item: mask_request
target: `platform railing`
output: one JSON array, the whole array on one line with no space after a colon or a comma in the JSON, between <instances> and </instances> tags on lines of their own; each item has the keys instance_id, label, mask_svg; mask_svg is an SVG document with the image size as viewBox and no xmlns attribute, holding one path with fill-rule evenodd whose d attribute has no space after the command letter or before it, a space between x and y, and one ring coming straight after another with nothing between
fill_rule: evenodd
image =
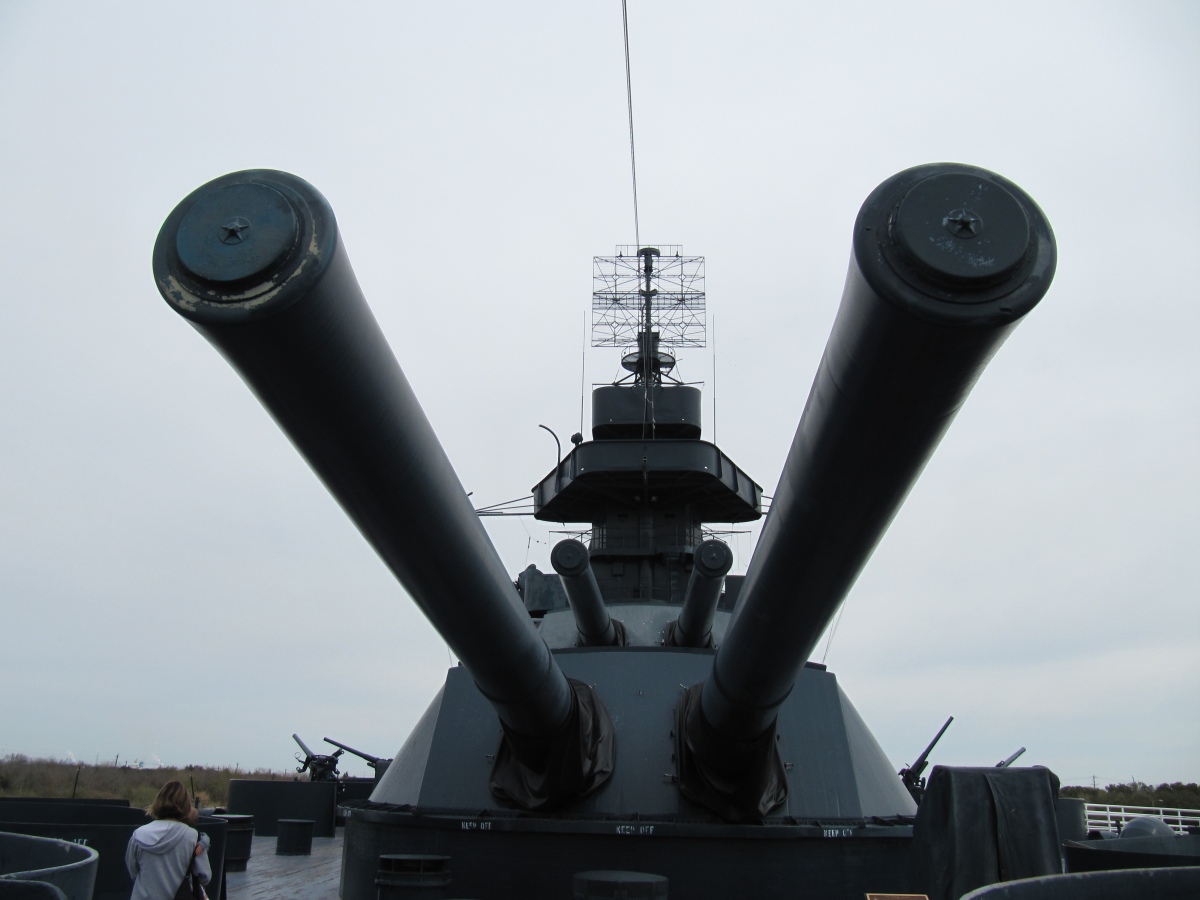
<instances>
[{"instance_id":1,"label":"platform railing","mask_svg":"<svg viewBox=\"0 0 1200 900\"><path fill-rule=\"evenodd\" d=\"M1155 807L1086 803L1087 830L1108 831L1120 831L1128 821L1140 816L1150 816L1161 819L1175 831L1181 834L1187 833L1189 827L1196 828L1200 827L1200 810L1185 809L1168 807Z\"/></svg>"}]
</instances>

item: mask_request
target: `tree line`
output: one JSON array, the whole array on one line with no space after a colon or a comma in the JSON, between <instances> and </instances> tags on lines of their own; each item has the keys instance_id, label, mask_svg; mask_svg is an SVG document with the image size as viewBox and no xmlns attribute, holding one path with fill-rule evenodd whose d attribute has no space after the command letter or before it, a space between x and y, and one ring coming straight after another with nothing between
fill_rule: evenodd
<instances>
[{"instance_id":1,"label":"tree line","mask_svg":"<svg viewBox=\"0 0 1200 900\"><path fill-rule=\"evenodd\" d=\"M225 806L227 801L229 781L234 778L251 778L259 780L292 780L298 777L293 773L281 773L260 769L249 771L234 767L212 767L196 765L151 768L100 763L95 765L66 760L32 759L18 753L0 758L0 797L49 797L93 799L127 799L133 807L148 807L164 783L171 780L180 780L199 801L200 806Z\"/></svg>"},{"instance_id":2,"label":"tree line","mask_svg":"<svg viewBox=\"0 0 1200 900\"><path fill-rule=\"evenodd\" d=\"M1121 784L1110 784L1102 788L1086 786L1063 786L1059 796L1079 798L1091 803L1114 805L1192 809L1200 809L1200 784L1176 782L1153 785L1136 781Z\"/></svg>"}]
</instances>

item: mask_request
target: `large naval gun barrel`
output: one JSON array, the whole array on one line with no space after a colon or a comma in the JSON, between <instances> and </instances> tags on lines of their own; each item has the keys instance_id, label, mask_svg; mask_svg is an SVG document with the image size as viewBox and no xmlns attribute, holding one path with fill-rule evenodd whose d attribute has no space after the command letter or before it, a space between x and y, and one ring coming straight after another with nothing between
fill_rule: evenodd
<instances>
[{"instance_id":1,"label":"large naval gun barrel","mask_svg":"<svg viewBox=\"0 0 1200 900\"><path fill-rule=\"evenodd\" d=\"M752 744L767 747L777 713L808 657L988 361L1021 319L1047 291L1057 262L1053 235L1041 210L1020 187L992 172L962 164L934 164L909 169L885 181L867 198L855 222L852 253L842 301L741 591L739 603L697 702L687 708L688 744L717 781Z\"/></svg>"},{"instance_id":2,"label":"large naval gun barrel","mask_svg":"<svg viewBox=\"0 0 1200 900\"><path fill-rule=\"evenodd\" d=\"M724 581L724 577L732 567L733 559L732 550L724 543L714 540L706 540L698 545L695 551L693 565L680 613L670 632L668 643L675 646L712 647L712 623Z\"/></svg>"},{"instance_id":3,"label":"large naval gun barrel","mask_svg":"<svg viewBox=\"0 0 1200 900\"><path fill-rule=\"evenodd\" d=\"M580 646L607 646L623 644L623 631L611 617L607 609L591 566L588 549L582 542L572 539L566 539L556 544L551 553L551 564L559 576L576 621Z\"/></svg>"},{"instance_id":4,"label":"large naval gun barrel","mask_svg":"<svg viewBox=\"0 0 1200 900\"><path fill-rule=\"evenodd\" d=\"M514 587L361 292L327 200L306 181L280 171L252 170L225 175L199 188L180 203L164 223L154 248L154 273L160 292L237 370L459 658L498 713L507 736L519 741L525 758L534 759L578 717L578 686L566 679L529 618Z\"/></svg>"}]
</instances>

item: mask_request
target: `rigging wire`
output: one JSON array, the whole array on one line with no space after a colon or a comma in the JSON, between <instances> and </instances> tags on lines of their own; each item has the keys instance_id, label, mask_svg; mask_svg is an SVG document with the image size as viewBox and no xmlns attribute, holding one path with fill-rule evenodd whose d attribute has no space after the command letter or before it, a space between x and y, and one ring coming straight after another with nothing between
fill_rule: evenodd
<instances>
[{"instance_id":1,"label":"rigging wire","mask_svg":"<svg viewBox=\"0 0 1200 900\"><path fill-rule=\"evenodd\" d=\"M531 534L523 521L520 522L527 535L527 543L525 561L525 568L528 568L529 562L529 558L533 541L532 535Z\"/></svg>"},{"instance_id":2,"label":"rigging wire","mask_svg":"<svg viewBox=\"0 0 1200 900\"><path fill-rule=\"evenodd\" d=\"M500 507L518 504L524 504L532 501L532 494L514 499L476 508L476 513L493 510Z\"/></svg>"},{"instance_id":3,"label":"rigging wire","mask_svg":"<svg viewBox=\"0 0 1200 900\"><path fill-rule=\"evenodd\" d=\"M627 11L627 0L622 0L622 11L624 42L626 80L627 88L627 104L629 124L634 216L635 224L635 241L640 251L640 230L638 214L636 164L636 159L634 145L634 132L631 79L628 20Z\"/></svg>"},{"instance_id":4,"label":"rigging wire","mask_svg":"<svg viewBox=\"0 0 1200 900\"><path fill-rule=\"evenodd\" d=\"M485 506L476 508L475 511L477 515L502 514L506 511L512 509L532 509L533 505L533 495L526 495L522 497Z\"/></svg>"},{"instance_id":5,"label":"rigging wire","mask_svg":"<svg viewBox=\"0 0 1200 900\"><path fill-rule=\"evenodd\" d=\"M821 662L824 664L831 646L843 613L845 609L845 602L843 601L829 634L824 653L823 653Z\"/></svg>"},{"instance_id":6,"label":"rigging wire","mask_svg":"<svg viewBox=\"0 0 1200 900\"><path fill-rule=\"evenodd\" d=\"M585 310L583 336L581 350L581 387L580 420L579 434L582 436L584 432L584 416L586 396L586 355L588 340L589 324L589 315Z\"/></svg>"}]
</instances>

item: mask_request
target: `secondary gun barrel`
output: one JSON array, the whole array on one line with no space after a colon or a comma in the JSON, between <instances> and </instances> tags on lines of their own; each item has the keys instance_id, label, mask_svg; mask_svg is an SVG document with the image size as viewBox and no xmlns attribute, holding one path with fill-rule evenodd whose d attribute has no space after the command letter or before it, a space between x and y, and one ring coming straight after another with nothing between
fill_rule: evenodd
<instances>
[{"instance_id":1,"label":"secondary gun barrel","mask_svg":"<svg viewBox=\"0 0 1200 900\"><path fill-rule=\"evenodd\" d=\"M1049 224L1035 202L1017 185L987 170L958 164L932 164L909 169L885 181L867 198L855 222L852 253L842 301L741 591L739 603L701 694L702 719L727 742L746 742L766 733L812 650L988 361L1022 318L1046 294L1056 266L1055 242Z\"/></svg>"},{"instance_id":2,"label":"secondary gun barrel","mask_svg":"<svg viewBox=\"0 0 1200 900\"><path fill-rule=\"evenodd\" d=\"M914 777L921 775L927 765L928 758L939 741L954 719L954 717L950 716L924 750L914 762L908 770L913 773Z\"/></svg>"},{"instance_id":3,"label":"secondary gun barrel","mask_svg":"<svg viewBox=\"0 0 1200 900\"><path fill-rule=\"evenodd\" d=\"M317 190L297 176L270 170L251 170L220 177L187 196L166 219L154 247L154 275L161 293L236 369L459 658L509 730L531 739L549 739L571 718L574 703L571 688L527 614L512 583L365 300L350 265L331 207Z\"/></svg>"},{"instance_id":4,"label":"secondary gun barrel","mask_svg":"<svg viewBox=\"0 0 1200 900\"><path fill-rule=\"evenodd\" d=\"M559 575L575 618L581 646L611 646L618 642L616 629L605 604L592 568L588 550L582 542L572 539L565 539L556 544L551 553L551 565Z\"/></svg>"},{"instance_id":5,"label":"secondary gun barrel","mask_svg":"<svg viewBox=\"0 0 1200 900\"><path fill-rule=\"evenodd\" d=\"M733 556L729 546L717 540L706 540L696 547L693 559L693 567L685 593L682 608L671 636L672 645L691 647L709 647L712 642L711 630L714 615L720 596L725 576L732 566Z\"/></svg>"},{"instance_id":6,"label":"secondary gun barrel","mask_svg":"<svg viewBox=\"0 0 1200 900\"><path fill-rule=\"evenodd\" d=\"M1021 747L1008 757L996 764L996 768L1005 768L1011 766L1014 761L1026 752L1026 747Z\"/></svg>"},{"instance_id":7,"label":"secondary gun barrel","mask_svg":"<svg viewBox=\"0 0 1200 900\"><path fill-rule=\"evenodd\" d=\"M362 759L368 763L372 768L381 761L381 758L373 756L357 750L336 740L324 737L324 741L333 745Z\"/></svg>"},{"instance_id":8,"label":"secondary gun barrel","mask_svg":"<svg viewBox=\"0 0 1200 900\"><path fill-rule=\"evenodd\" d=\"M292 737L299 746L307 758L313 758L316 756L298 735L297 733L293 733Z\"/></svg>"},{"instance_id":9,"label":"secondary gun barrel","mask_svg":"<svg viewBox=\"0 0 1200 900\"><path fill-rule=\"evenodd\" d=\"M898 774L915 801L920 802L924 791L924 780L921 776L928 763L928 757L945 732L953 721L954 717L950 716L924 750L910 766L901 769Z\"/></svg>"}]
</instances>

